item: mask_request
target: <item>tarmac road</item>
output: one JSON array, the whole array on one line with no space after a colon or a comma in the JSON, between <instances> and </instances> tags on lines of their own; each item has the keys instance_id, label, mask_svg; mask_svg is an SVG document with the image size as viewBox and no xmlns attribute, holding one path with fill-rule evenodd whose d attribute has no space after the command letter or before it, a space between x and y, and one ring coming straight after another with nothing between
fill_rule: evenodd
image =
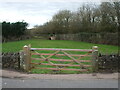
<instances>
[{"instance_id":1,"label":"tarmac road","mask_svg":"<svg viewBox=\"0 0 120 90\"><path fill-rule=\"evenodd\" d=\"M7 78L2 78L2 88L118 88L118 80L114 79L96 79L80 80L69 80L53 79L54 80L50 79L22 79L18 78L20 79L14 78L13 79Z\"/></svg>"}]
</instances>

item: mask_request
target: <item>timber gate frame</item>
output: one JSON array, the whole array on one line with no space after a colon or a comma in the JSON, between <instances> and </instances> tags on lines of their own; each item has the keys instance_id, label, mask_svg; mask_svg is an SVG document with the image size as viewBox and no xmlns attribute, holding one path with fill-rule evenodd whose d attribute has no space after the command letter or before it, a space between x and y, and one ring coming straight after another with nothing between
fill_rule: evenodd
<instances>
[{"instance_id":1,"label":"timber gate frame","mask_svg":"<svg viewBox=\"0 0 120 90\"><path fill-rule=\"evenodd\" d=\"M97 72L98 62L97 64L98 58L98 48L97 46L93 46L92 49L65 49L49 48L31 48L31 45L25 45L23 48L24 57L25 67L24 69L28 72L33 68L37 69L42 69L57 70L65 70L76 71L85 72L90 70L88 69L86 68L88 67L92 67L92 72L96 75L95 73ZM61 56L66 56L70 58L72 60L62 59L54 59L50 57L54 56L56 55ZM87 53L83 55L75 54L69 54L65 51L74 51L87 52ZM45 68L47 67L43 68L39 67L36 68L35 65L47 65L56 66L56 68ZM47 54L49 53L39 53L35 51L37 50L51 51L55 51L55 52L51 54L52 53ZM70 62L70 64L55 64L50 61L55 61ZM84 57L85 57L88 56L92 57L92 60L79 60L82 59ZM80 67L80 69L70 69L66 68L68 67L71 66ZM92 65L86 65L81 62L92 62ZM32 58L32 55L38 55L42 58ZM33 60L38 60L41 62L37 63L33 63L31 61ZM64 54L59 54L57 53L61 52ZM42 62L46 61L49 63L44 63ZM73 57L74 56L78 57L77 59ZM78 64L73 64L73 62L75 62ZM91 55L87 55L90 53L91 53ZM47 55L47 57L43 56L46 55Z\"/></svg>"}]
</instances>

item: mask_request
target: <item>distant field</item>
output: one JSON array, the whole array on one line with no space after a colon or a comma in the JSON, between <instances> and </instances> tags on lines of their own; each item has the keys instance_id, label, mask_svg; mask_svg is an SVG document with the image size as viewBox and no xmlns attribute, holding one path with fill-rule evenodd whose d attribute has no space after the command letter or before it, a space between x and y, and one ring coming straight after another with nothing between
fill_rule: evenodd
<instances>
[{"instance_id":1,"label":"distant field","mask_svg":"<svg viewBox=\"0 0 120 90\"><path fill-rule=\"evenodd\" d=\"M60 48L75 49L89 49L93 46L95 45L99 47L99 52L104 53L116 53L118 52L118 48L117 46L107 45L97 44L82 42L76 41L60 40L42 40L36 39L32 39L30 40L26 40L11 42L3 43L2 46L2 52L20 52L18 51L22 50L23 46L26 45L31 44L33 48Z\"/></svg>"}]
</instances>

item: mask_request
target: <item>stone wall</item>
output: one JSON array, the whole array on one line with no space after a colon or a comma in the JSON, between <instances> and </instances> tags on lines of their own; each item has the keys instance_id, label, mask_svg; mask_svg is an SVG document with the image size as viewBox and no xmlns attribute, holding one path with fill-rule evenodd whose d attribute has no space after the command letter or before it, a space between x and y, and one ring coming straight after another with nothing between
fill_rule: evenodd
<instances>
[{"instance_id":1,"label":"stone wall","mask_svg":"<svg viewBox=\"0 0 120 90\"><path fill-rule=\"evenodd\" d=\"M25 65L24 64L24 56L23 58L24 54L21 50L20 54L19 52L15 53L2 53L2 62L1 61L0 63L2 63L2 68L4 69L4 68L8 69L12 69L23 70ZM99 54L98 65L98 72L118 72L118 68L120 55L116 54L108 54L110 55Z\"/></svg>"},{"instance_id":2,"label":"stone wall","mask_svg":"<svg viewBox=\"0 0 120 90\"><path fill-rule=\"evenodd\" d=\"M101 72L118 72L118 66L119 68L118 64L119 66L119 61L120 55L116 54L103 55L99 54L98 65L98 71Z\"/></svg>"},{"instance_id":3,"label":"stone wall","mask_svg":"<svg viewBox=\"0 0 120 90\"><path fill-rule=\"evenodd\" d=\"M2 68L5 69L3 68L12 69L20 69L20 55L17 51L17 53L2 53Z\"/></svg>"}]
</instances>

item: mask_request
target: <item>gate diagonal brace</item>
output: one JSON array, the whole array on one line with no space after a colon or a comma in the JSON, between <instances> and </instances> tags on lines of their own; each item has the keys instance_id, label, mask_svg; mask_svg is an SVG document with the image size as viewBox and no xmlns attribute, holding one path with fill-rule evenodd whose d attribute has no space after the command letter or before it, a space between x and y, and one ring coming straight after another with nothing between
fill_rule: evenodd
<instances>
[{"instance_id":1,"label":"gate diagonal brace","mask_svg":"<svg viewBox=\"0 0 120 90\"><path fill-rule=\"evenodd\" d=\"M46 58L36 51L34 51L35 53L40 54L39 56L43 58L43 61L42 61L38 63L43 63L41 62L48 60Z\"/></svg>"},{"instance_id":2,"label":"gate diagonal brace","mask_svg":"<svg viewBox=\"0 0 120 90\"><path fill-rule=\"evenodd\" d=\"M84 54L84 56L81 56L77 59L79 60L84 57L88 55L88 54L92 52L87 52L89 53Z\"/></svg>"},{"instance_id":3,"label":"gate diagonal brace","mask_svg":"<svg viewBox=\"0 0 120 90\"><path fill-rule=\"evenodd\" d=\"M87 52L89 53L84 54L84 56L81 56L77 59L79 60L84 57L88 55L88 54L92 52ZM80 60L81 66L81 68L84 69L86 68L84 66L81 62Z\"/></svg>"},{"instance_id":4,"label":"gate diagonal brace","mask_svg":"<svg viewBox=\"0 0 120 90\"><path fill-rule=\"evenodd\" d=\"M55 55L61 51L60 49L59 51L57 51L52 55L51 55L46 58L48 61L48 62L53 64L53 63L49 61L49 58ZM58 70L63 67L61 66L57 66L56 64L56 67Z\"/></svg>"},{"instance_id":5,"label":"gate diagonal brace","mask_svg":"<svg viewBox=\"0 0 120 90\"><path fill-rule=\"evenodd\" d=\"M56 51L56 52L46 58L47 59L48 59L53 56L57 54L57 53L61 51Z\"/></svg>"},{"instance_id":6,"label":"gate diagonal brace","mask_svg":"<svg viewBox=\"0 0 120 90\"><path fill-rule=\"evenodd\" d=\"M83 70L84 68L84 67L82 63L78 61L73 57L71 56L67 53L63 51L62 51L65 55L69 57L75 62L81 65L80 66ZM73 64L72 62L71 64Z\"/></svg>"},{"instance_id":7,"label":"gate diagonal brace","mask_svg":"<svg viewBox=\"0 0 120 90\"><path fill-rule=\"evenodd\" d=\"M57 54L59 51L56 51L56 52L46 58L45 57L41 55L41 56L44 60L45 62L47 60L50 64L54 64L53 63L49 61L49 58Z\"/></svg>"},{"instance_id":8,"label":"gate diagonal brace","mask_svg":"<svg viewBox=\"0 0 120 90\"><path fill-rule=\"evenodd\" d=\"M81 63L75 59L75 58L71 56L67 53L63 51L62 51L65 55L69 57L75 62L79 64Z\"/></svg>"},{"instance_id":9,"label":"gate diagonal brace","mask_svg":"<svg viewBox=\"0 0 120 90\"><path fill-rule=\"evenodd\" d=\"M53 63L49 61L49 58L55 55L59 52L61 51L56 51L56 52L46 58L42 55L39 56L42 57L44 60L39 63L40 64L45 61L47 61L51 64L53 65ZM59 67L57 66L55 67L59 69ZM39 54L36 50L35 52Z\"/></svg>"}]
</instances>

